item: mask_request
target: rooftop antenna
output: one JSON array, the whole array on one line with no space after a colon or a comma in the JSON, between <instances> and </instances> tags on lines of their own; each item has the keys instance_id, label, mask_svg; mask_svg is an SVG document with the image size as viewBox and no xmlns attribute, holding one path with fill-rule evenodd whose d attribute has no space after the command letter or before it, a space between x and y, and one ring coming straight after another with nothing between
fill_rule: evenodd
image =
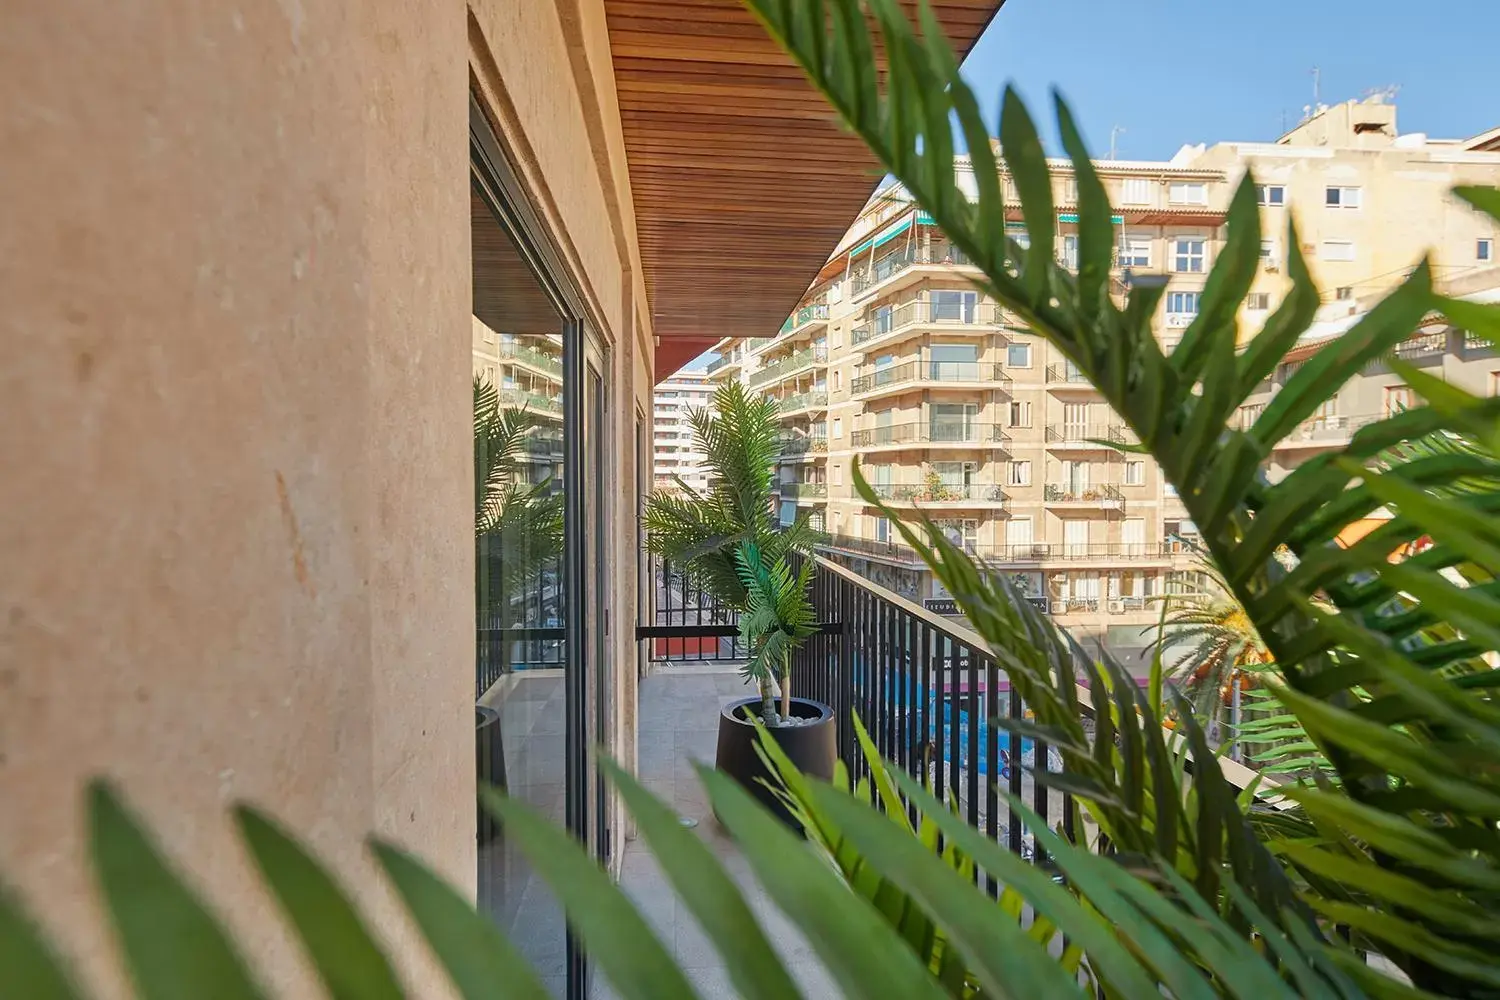
<instances>
[{"instance_id":1,"label":"rooftop antenna","mask_svg":"<svg viewBox=\"0 0 1500 1000\"><path fill-rule=\"evenodd\" d=\"M1313 94L1314 98L1313 105L1315 111L1321 107L1320 88L1320 67L1314 66L1311 71L1313 82Z\"/></svg>"},{"instance_id":2,"label":"rooftop antenna","mask_svg":"<svg viewBox=\"0 0 1500 1000\"><path fill-rule=\"evenodd\" d=\"M1116 159L1117 153L1117 136L1126 133L1126 128L1116 125L1110 129L1110 141L1108 159L1112 161Z\"/></svg>"}]
</instances>

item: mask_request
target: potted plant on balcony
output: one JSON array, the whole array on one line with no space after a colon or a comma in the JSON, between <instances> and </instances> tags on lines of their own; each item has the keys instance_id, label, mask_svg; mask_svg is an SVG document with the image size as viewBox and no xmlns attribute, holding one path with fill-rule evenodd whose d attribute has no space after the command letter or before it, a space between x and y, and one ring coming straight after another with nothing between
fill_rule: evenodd
<instances>
[{"instance_id":1,"label":"potted plant on balcony","mask_svg":"<svg viewBox=\"0 0 1500 1000\"><path fill-rule=\"evenodd\" d=\"M780 449L776 402L730 381L715 391L712 409L692 409L687 416L711 484L703 493L677 478L678 492L654 491L647 500L648 549L679 566L723 605L740 613L740 634L750 654L743 672L758 687L758 695L731 702L721 711L716 765L775 808L780 805L757 779L769 776L754 748L756 721L768 727L788 755L807 773L831 778L836 754L833 712L823 703L790 696L791 654L816 631L808 590L811 579L813 532L804 513L788 526L779 525L774 505L775 469ZM781 696L779 710L773 693L779 684ZM802 566L793 568L793 556L802 556Z\"/></svg>"}]
</instances>

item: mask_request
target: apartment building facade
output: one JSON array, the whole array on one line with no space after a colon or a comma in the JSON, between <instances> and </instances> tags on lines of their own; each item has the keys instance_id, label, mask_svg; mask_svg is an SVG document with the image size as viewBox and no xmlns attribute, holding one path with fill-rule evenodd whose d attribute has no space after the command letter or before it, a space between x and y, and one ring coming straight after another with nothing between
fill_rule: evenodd
<instances>
[{"instance_id":1,"label":"apartment building facade","mask_svg":"<svg viewBox=\"0 0 1500 1000\"><path fill-rule=\"evenodd\" d=\"M1196 587L1195 526L1152 461L1109 446L1130 438L1111 408L1061 354L974 288L979 273L898 187L873 197L796 310L773 339L723 344L714 378L740 378L782 402L784 452L780 476L783 521L804 508L829 537L828 552L869 578L940 613L956 613L953 601L884 515L854 494L850 469L855 458L878 495L899 513L920 507L966 548L1009 579L1087 645L1100 644L1138 666L1165 593ZM1377 99L1322 110L1275 143L1186 147L1169 162L1102 161L1095 164L1111 199L1119 239L1110 288L1119 297L1143 277L1168 283L1155 324L1163 346L1170 349L1196 316L1207 275L1224 244L1228 205L1246 167L1255 169L1262 212L1261 267L1240 314L1241 341L1255 333L1287 292L1285 234L1290 210L1296 210L1302 251L1327 297L1314 337L1351 324L1360 304L1397 285L1423 251L1432 247L1441 283L1482 280L1493 252L1493 225L1449 195L1455 183L1500 181L1500 155L1478 144L1397 135L1394 106ZM1066 160L1050 161L1058 213L1055 252L1063 266L1077 266L1076 181ZM1029 239L1013 207L1006 225L1023 246ZM1014 184L1002 174L1007 202L1014 205Z\"/></svg>"},{"instance_id":2,"label":"apartment building facade","mask_svg":"<svg viewBox=\"0 0 1500 1000\"><path fill-rule=\"evenodd\" d=\"M653 442L654 484L657 489L680 489L679 481L700 492L708 488L708 473L702 462L705 455L696 448L692 428L688 421L689 410L708 408L714 385L703 371L680 371L656 386L653 402Z\"/></svg>"}]
</instances>

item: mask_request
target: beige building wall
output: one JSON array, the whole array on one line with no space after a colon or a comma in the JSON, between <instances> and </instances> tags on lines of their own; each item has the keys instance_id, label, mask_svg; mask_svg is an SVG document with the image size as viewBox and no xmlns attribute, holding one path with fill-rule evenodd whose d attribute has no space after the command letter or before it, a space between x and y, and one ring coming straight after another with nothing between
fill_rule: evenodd
<instances>
[{"instance_id":1,"label":"beige building wall","mask_svg":"<svg viewBox=\"0 0 1500 1000\"><path fill-rule=\"evenodd\" d=\"M977 271L954 257L935 228L916 224L873 251L851 252L898 229L912 207L896 187L872 199L779 337L737 346L744 354L721 366L717 377L741 378L786 402L818 384L827 389L827 410L783 414L790 440L826 436L826 451L794 446L783 460L783 493L834 537L831 551L881 584L919 601L946 596L912 551L881 540L875 510L854 495L848 468L857 456L869 478L892 482L891 501L898 511L921 505L932 518L949 521L980 555L1030 587L1059 622L1084 639L1110 634L1141 646L1140 628L1155 623L1160 606L1139 600L1109 601L1112 586L1123 596L1162 594L1194 564L1180 537L1193 534L1184 509L1153 463L1078 441L1115 434L1120 422L1090 385L1069 380L1066 358L1001 314L948 325L902 321L902 311L939 293L972 290ZM1245 168L1276 192L1264 191L1262 264L1240 315L1242 340L1256 333L1287 292L1285 231L1290 213L1297 213L1302 251L1326 295L1320 323L1338 325L1399 283L1426 247L1432 249L1439 286L1457 295L1493 268L1494 223L1451 196L1454 183L1500 183L1500 155L1471 144L1397 135L1393 105L1353 102L1326 110L1276 143L1186 147L1169 162L1105 161L1095 163L1116 211L1119 242L1111 289L1122 296L1128 280L1160 276L1168 281L1155 328L1168 349L1194 318L1195 300L1225 243L1225 214ZM974 423L1005 435L1001 447L938 445L923 441L882 443L880 424L927 426L937 403L971 404ZM1076 266L1076 185L1067 160L1052 160L1053 194L1059 216L1054 252L1065 266ZM1490 353L1459 347L1426 361L1475 391L1496 392ZM936 347L971 344L983 377L998 363L1003 381L923 378ZM939 463L970 462L972 482L1001 491L1003 503L974 491L962 502L922 487ZM1353 383L1336 405L1341 413L1379 412L1394 375L1373 373ZM864 288L871 263L896 250L914 256L915 263ZM893 307L897 332L855 344L883 307ZM787 370L786 359L822 339L827 362ZM1289 442L1277 463L1323 445L1321 427L1310 441ZM1087 464L1087 490L1071 489L1066 463ZM1044 547L1045 559L1022 558L1031 545ZM1329 207L1328 188L1338 188L1342 205ZM1010 345L1029 345L1029 357L1013 356ZM1014 185L1002 175L1007 200L1014 203ZM1100 600L1076 600L1097 585Z\"/></svg>"},{"instance_id":2,"label":"beige building wall","mask_svg":"<svg viewBox=\"0 0 1500 1000\"><path fill-rule=\"evenodd\" d=\"M615 620L634 621L635 491L632 403L649 411L650 331L641 314L630 205L599 3L348 3L231 8L155 0L149 6L22 2L1 34L0 189L10 194L0 239L5 415L0 424L0 606L0 869L25 895L101 996L121 996L120 982L84 863L80 791L88 775L111 775L233 927L277 994L316 995L307 970L255 881L223 811L236 798L262 802L309 842L380 915L380 928L399 942L416 996L445 994L366 862L360 840L372 828L413 847L458 885L473 889L473 671L467 99L477 86L611 348L614 451L620 471L612 531ZM622 721L633 703L634 641L617 628L614 646Z\"/></svg>"}]
</instances>

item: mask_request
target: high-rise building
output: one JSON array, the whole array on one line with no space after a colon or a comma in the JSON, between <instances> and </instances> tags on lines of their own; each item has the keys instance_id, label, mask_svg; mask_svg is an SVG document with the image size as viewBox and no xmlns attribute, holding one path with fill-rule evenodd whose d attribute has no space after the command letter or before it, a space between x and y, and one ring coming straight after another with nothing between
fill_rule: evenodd
<instances>
[{"instance_id":1,"label":"high-rise building","mask_svg":"<svg viewBox=\"0 0 1500 1000\"><path fill-rule=\"evenodd\" d=\"M654 433L653 437L654 477L656 489L679 489L679 479L693 489L702 492L708 488L708 473L702 462L704 454L696 449L693 432L688 420L689 410L708 408L714 385L704 371L680 371L655 387L653 413Z\"/></svg>"},{"instance_id":2,"label":"high-rise building","mask_svg":"<svg viewBox=\"0 0 1500 1000\"><path fill-rule=\"evenodd\" d=\"M522 334L494 331L478 317L473 316L473 372L496 389L502 411L523 410L531 421L518 465L518 473L524 482L539 483L551 478L556 485L561 486L563 474L563 389L562 337L555 334Z\"/></svg>"},{"instance_id":3,"label":"high-rise building","mask_svg":"<svg viewBox=\"0 0 1500 1000\"><path fill-rule=\"evenodd\" d=\"M781 400L785 445L780 473L783 520L804 508L829 537L828 553L880 584L941 613L954 613L953 601L888 519L854 493L849 469L855 458L879 497L898 512L920 507L967 549L1004 574L1087 645L1104 644L1128 662L1144 648L1160 613L1159 596L1193 584L1195 528L1152 460L1110 447L1130 437L1110 407L1062 354L974 287L980 273L898 186L873 197L775 338L724 344L712 377L739 378ZM1291 286L1286 269L1289 210L1296 209L1300 250L1326 298L1309 339L1319 339L1351 324L1364 301L1399 284L1424 250L1431 250L1440 285L1480 281L1494 264L1494 223L1449 194L1454 184L1500 182L1500 156L1485 139L1450 141L1396 133L1395 106L1377 98L1319 110L1277 142L1185 147L1168 162L1100 161L1095 164L1112 203L1118 243L1109 281L1118 301L1143 277L1167 281L1154 326L1169 349L1196 316L1208 273L1224 245L1229 202L1247 167L1255 172L1263 231L1258 272L1238 318L1241 342L1258 331ZM1068 160L1052 160L1056 257L1066 267L1078 265L1077 184ZM1012 180L1001 166L1010 236L1028 246ZM972 194L974 178L960 166L958 182Z\"/></svg>"}]
</instances>

